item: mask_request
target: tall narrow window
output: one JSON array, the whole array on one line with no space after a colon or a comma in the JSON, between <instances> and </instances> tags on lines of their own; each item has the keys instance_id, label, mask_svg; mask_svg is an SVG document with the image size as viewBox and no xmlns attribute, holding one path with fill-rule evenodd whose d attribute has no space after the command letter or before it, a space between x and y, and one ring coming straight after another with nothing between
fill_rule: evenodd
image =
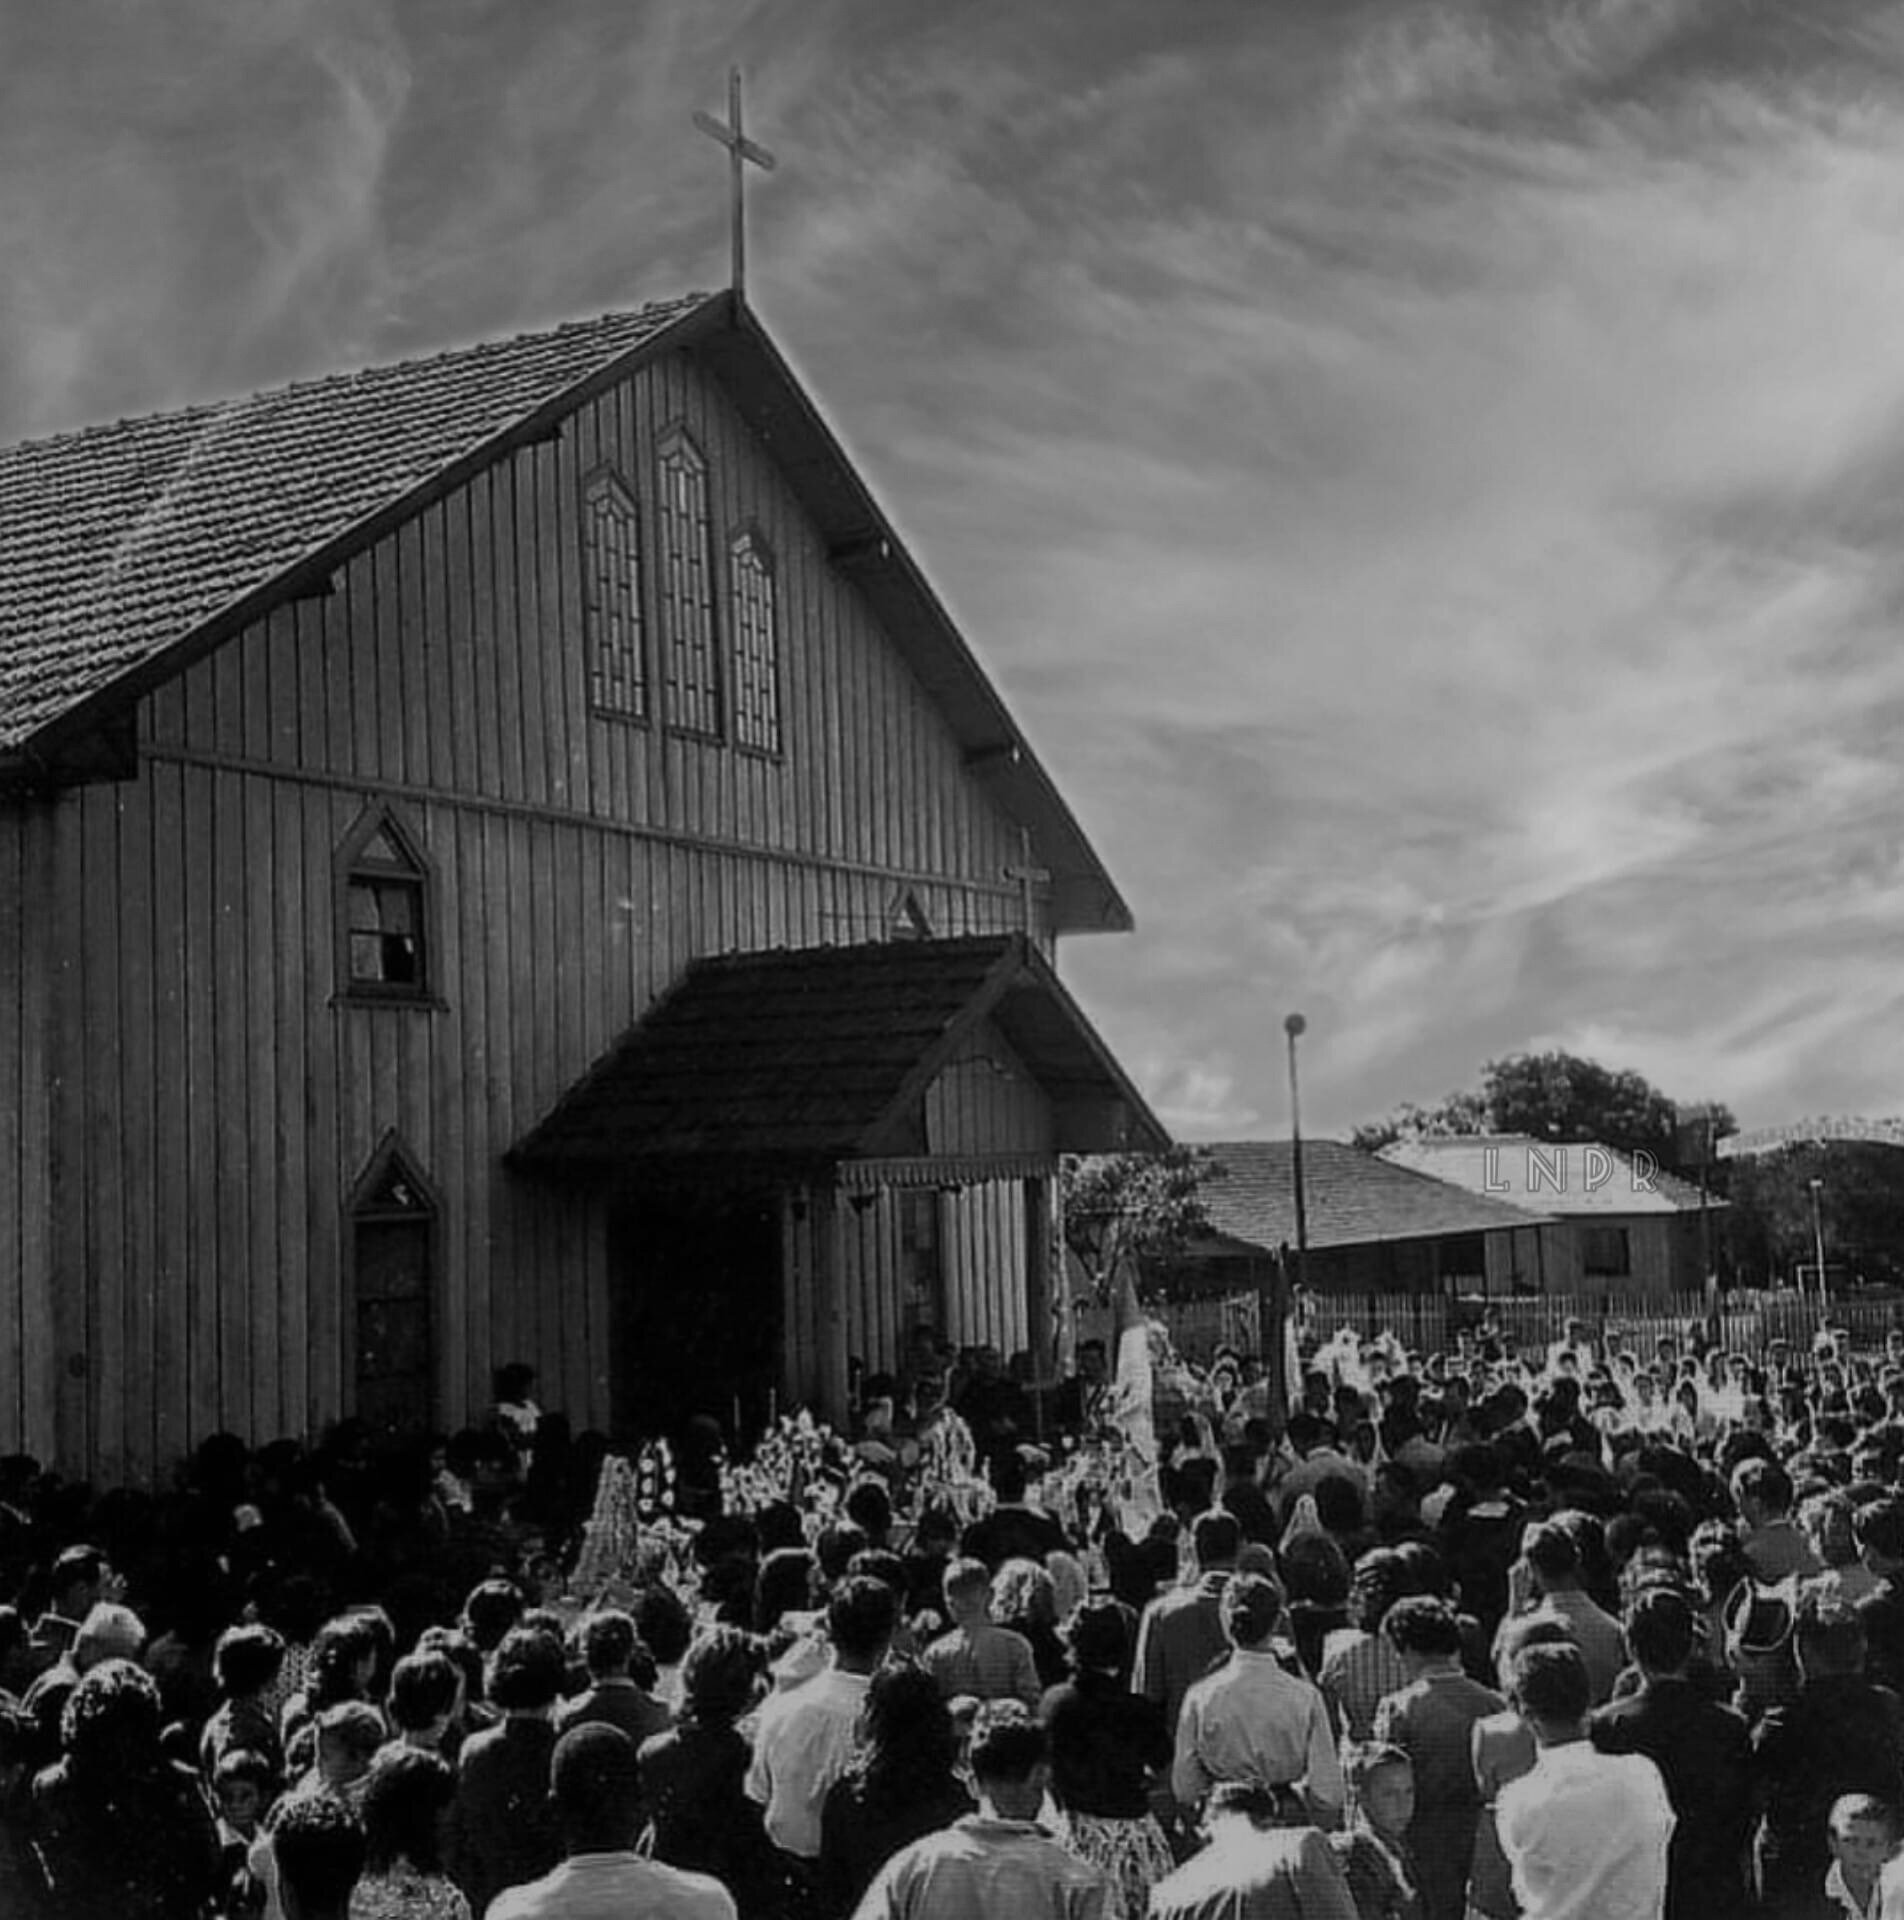
<instances>
[{"instance_id":1,"label":"tall narrow window","mask_svg":"<svg viewBox=\"0 0 1904 1920\"><path fill-rule=\"evenodd\" d=\"M730 543L730 589L735 651L734 726L737 745L775 756L781 751L777 613L777 585L770 552L756 531L745 530Z\"/></svg>"},{"instance_id":2,"label":"tall narrow window","mask_svg":"<svg viewBox=\"0 0 1904 1920\"><path fill-rule=\"evenodd\" d=\"M639 524L635 501L617 475L601 471L590 480L585 491L584 613L591 702L599 711L644 720L650 714L641 593Z\"/></svg>"},{"instance_id":3,"label":"tall narrow window","mask_svg":"<svg viewBox=\"0 0 1904 1920\"><path fill-rule=\"evenodd\" d=\"M664 441L659 458L660 598L665 655L664 716L671 729L717 739L722 731L720 664L716 632L712 538L706 462L691 441L677 431Z\"/></svg>"},{"instance_id":4,"label":"tall narrow window","mask_svg":"<svg viewBox=\"0 0 1904 1920\"><path fill-rule=\"evenodd\" d=\"M381 1143L350 1201L351 1290L348 1329L352 1344L353 1411L377 1434L415 1434L429 1430L434 1415L434 1237L437 1214L435 1199L394 1134Z\"/></svg>"},{"instance_id":5,"label":"tall narrow window","mask_svg":"<svg viewBox=\"0 0 1904 1920\"><path fill-rule=\"evenodd\" d=\"M373 805L362 815L340 849L337 866L339 897L338 991L344 998L375 1002L430 1004L435 999L430 931L430 872L418 846L387 806Z\"/></svg>"}]
</instances>

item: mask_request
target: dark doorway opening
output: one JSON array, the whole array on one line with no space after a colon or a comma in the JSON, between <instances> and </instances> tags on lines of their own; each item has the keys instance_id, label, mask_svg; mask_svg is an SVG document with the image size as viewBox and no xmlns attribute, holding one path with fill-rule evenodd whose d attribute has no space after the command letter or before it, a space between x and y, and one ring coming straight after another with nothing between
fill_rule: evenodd
<instances>
[{"instance_id":1,"label":"dark doorway opening","mask_svg":"<svg viewBox=\"0 0 1904 1920\"><path fill-rule=\"evenodd\" d=\"M618 1434L677 1434L694 1415L712 1415L731 1436L736 1426L749 1439L766 1424L779 1393L783 1323L779 1196L772 1192L697 1193L659 1190L629 1197L612 1209L609 1242L614 1351L613 1392L614 1424Z\"/></svg>"}]
</instances>

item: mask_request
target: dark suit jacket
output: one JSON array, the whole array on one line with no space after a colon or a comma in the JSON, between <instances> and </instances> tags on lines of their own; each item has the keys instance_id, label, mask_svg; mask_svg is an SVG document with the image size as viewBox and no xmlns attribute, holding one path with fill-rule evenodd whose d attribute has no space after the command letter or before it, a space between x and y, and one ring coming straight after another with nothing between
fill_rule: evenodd
<instances>
[{"instance_id":1,"label":"dark suit jacket","mask_svg":"<svg viewBox=\"0 0 1904 1920\"><path fill-rule=\"evenodd\" d=\"M1639 1690L1600 1709L1589 1719L1590 1738L1599 1752L1648 1756L1658 1766L1677 1820L1669 1850L1666 1920L1728 1920L1749 1910L1745 1865L1753 1820L1750 1735L1743 1717L1731 1708L1711 1703L1690 1680L1669 1679L1645 1682Z\"/></svg>"},{"instance_id":2,"label":"dark suit jacket","mask_svg":"<svg viewBox=\"0 0 1904 1920\"><path fill-rule=\"evenodd\" d=\"M540 1878L561 1863L564 1854L549 1797L551 1756L557 1736L552 1722L512 1717L468 1739L460 1752L452 1825L451 1867L475 1914L483 1914L492 1898L506 1888Z\"/></svg>"}]
</instances>

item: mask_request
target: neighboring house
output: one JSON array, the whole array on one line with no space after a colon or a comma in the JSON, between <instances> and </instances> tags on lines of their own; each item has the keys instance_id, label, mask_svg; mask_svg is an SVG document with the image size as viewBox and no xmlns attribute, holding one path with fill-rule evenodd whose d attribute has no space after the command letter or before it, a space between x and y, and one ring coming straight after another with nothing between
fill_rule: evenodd
<instances>
[{"instance_id":1,"label":"neighboring house","mask_svg":"<svg viewBox=\"0 0 1904 1920\"><path fill-rule=\"evenodd\" d=\"M1432 1137L1397 1142L1383 1150L1383 1159L1545 1220L1534 1236L1531 1264L1520 1242L1512 1248L1513 1272L1499 1272L1490 1257L1489 1292L1518 1290L1571 1295L1643 1296L1700 1291L1704 1284L1705 1266L1700 1190L1688 1182L1642 1165L1632 1155L1594 1143L1553 1143L1518 1134Z\"/></svg>"},{"instance_id":2,"label":"neighboring house","mask_svg":"<svg viewBox=\"0 0 1904 1920\"><path fill-rule=\"evenodd\" d=\"M1316 1295L1480 1293L1490 1273L1509 1274L1535 1259L1539 1217L1486 1196L1470 1194L1345 1143L1319 1139L1302 1143L1303 1190L1307 1235L1306 1284ZM1174 1276L1173 1291L1237 1293L1258 1286L1263 1262L1298 1244L1293 1147L1288 1140L1215 1143L1208 1150L1219 1171L1200 1189L1213 1235L1195 1245Z\"/></svg>"},{"instance_id":3,"label":"neighboring house","mask_svg":"<svg viewBox=\"0 0 1904 1920\"><path fill-rule=\"evenodd\" d=\"M0 1451L26 1448L76 1477L149 1479L220 1428L257 1442L357 1413L384 1430L452 1428L483 1414L496 1364L534 1365L542 1404L617 1430L801 1399L842 1412L850 1359L895 1366L916 1335L1024 1348L1044 1322L1057 1155L1165 1145L1165 1134L1055 977L1058 936L1129 928L1129 911L977 661L755 316L718 294L0 451Z\"/></svg>"}]
</instances>

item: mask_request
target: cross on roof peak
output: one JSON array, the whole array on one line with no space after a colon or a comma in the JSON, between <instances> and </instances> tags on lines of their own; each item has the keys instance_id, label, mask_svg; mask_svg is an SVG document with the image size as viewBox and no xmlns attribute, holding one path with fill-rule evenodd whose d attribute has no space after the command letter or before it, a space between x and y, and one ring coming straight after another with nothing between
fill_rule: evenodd
<instances>
[{"instance_id":1,"label":"cross on roof peak","mask_svg":"<svg viewBox=\"0 0 1904 1920\"><path fill-rule=\"evenodd\" d=\"M724 123L699 110L692 115L695 127L727 147L730 158L731 188L732 287L736 295L745 296L745 166L750 163L770 172L778 165L772 152L747 138L744 131L742 70L736 65L729 73L729 120Z\"/></svg>"}]
</instances>

